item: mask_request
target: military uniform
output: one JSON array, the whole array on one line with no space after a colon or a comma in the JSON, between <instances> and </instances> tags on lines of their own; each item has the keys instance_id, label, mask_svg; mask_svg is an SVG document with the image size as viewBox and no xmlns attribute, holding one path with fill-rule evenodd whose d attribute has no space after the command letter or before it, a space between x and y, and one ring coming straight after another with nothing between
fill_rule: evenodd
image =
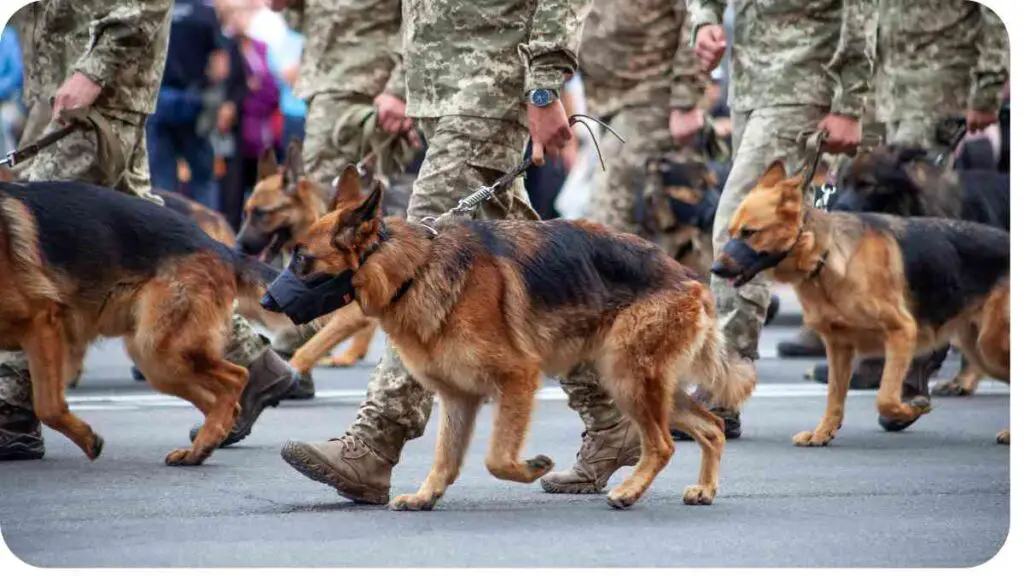
<instances>
[{"instance_id":1,"label":"military uniform","mask_svg":"<svg viewBox=\"0 0 1024 576\"><path fill-rule=\"evenodd\" d=\"M936 147L936 127L944 117L963 113L968 109L996 113L1001 105L1001 91L1007 79L1009 51L1007 31L995 13L977 2L962 0L923 0L912 2L896 0L879 0L878 67L876 94L879 120L887 123L888 143L930 147Z\"/></svg>"},{"instance_id":2,"label":"military uniform","mask_svg":"<svg viewBox=\"0 0 1024 576\"><path fill-rule=\"evenodd\" d=\"M797 170L806 159L805 140L829 112L860 119L872 72L872 61L866 38L866 23L874 6L871 0L736 0L729 101L733 128L734 164L724 187L714 223L713 242L716 256L728 238L728 224L734 211L773 159L784 159L789 171ZM758 359L758 340L770 300L769 282L760 276L737 290L715 276L710 284L716 297L719 318L730 349L749 359ZM702 25L721 23L726 3L722 0L688 0L693 36Z\"/></svg>"},{"instance_id":3,"label":"military uniform","mask_svg":"<svg viewBox=\"0 0 1024 576\"><path fill-rule=\"evenodd\" d=\"M296 96L307 101L308 107L305 139L303 145L304 170L326 190L333 190L330 182L344 171L346 165L360 161L361 131L346 116L353 110L363 110L372 105L374 98L384 92L405 100L405 83L400 52L401 0L297 0L292 7L293 21L298 23L305 37L295 92Z\"/></svg>"},{"instance_id":4,"label":"military uniform","mask_svg":"<svg viewBox=\"0 0 1024 576\"><path fill-rule=\"evenodd\" d=\"M599 143L607 169L595 172L587 218L621 231L639 234L642 228L633 215L637 192L643 186L645 164L649 157L671 151L673 144L669 131L670 108L689 110L696 106L704 84L696 58L689 44L684 0L597 0L585 24L581 45L580 68L587 98L588 110L605 121L625 139L624 144L607 132Z\"/></svg>"},{"instance_id":5,"label":"military uniform","mask_svg":"<svg viewBox=\"0 0 1024 576\"><path fill-rule=\"evenodd\" d=\"M490 183L521 162L527 138L525 92L537 88L559 89L577 67L577 51L587 0L495 0L482 5L474 0L408 0L403 3L403 48L406 67L407 115L417 120L428 141L426 156L413 189L408 211L410 221L437 215L454 207L459 199ZM306 475L334 486L342 495L357 500L384 504L389 497L391 469L397 462L405 442L422 435L431 412L433 394L413 379L389 345L369 384L367 398L347 434L340 439L318 444L291 442L283 450L283 457ZM520 178L475 212L474 217L537 219ZM573 377L584 378L593 371L581 368Z\"/></svg>"},{"instance_id":6,"label":"military uniform","mask_svg":"<svg viewBox=\"0 0 1024 576\"><path fill-rule=\"evenodd\" d=\"M83 180L116 188L123 192L161 201L151 193L144 130L146 117L154 111L167 52L172 0L122 0L115 4L99 0L48 0L27 5L19 18L32 49L26 60L27 97L32 102L47 102L65 79L78 71L103 87L92 107L109 123L112 137L126 161L123 172L107 182L106 170L98 156L97 136L93 131L77 131L38 153L27 169L27 180ZM0 357L0 457L41 457L43 453L38 421L32 412L31 385L26 358L22 352L1 352ZM236 314L233 321L233 337L227 351L227 360L248 367L270 350L267 342L260 338L243 318ZM267 375L264 370L250 370L250 384ZM269 377L276 378L283 375L279 365ZM51 122L46 132L58 126ZM283 374L291 381L290 371Z\"/></svg>"}]
</instances>

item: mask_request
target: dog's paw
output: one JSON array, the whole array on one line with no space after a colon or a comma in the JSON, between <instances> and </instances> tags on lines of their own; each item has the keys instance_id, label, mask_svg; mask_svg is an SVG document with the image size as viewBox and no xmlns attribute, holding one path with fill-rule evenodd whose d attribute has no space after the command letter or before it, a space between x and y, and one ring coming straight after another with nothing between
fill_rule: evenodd
<instances>
[{"instance_id":1,"label":"dog's paw","mask_svg":"<svg viewBox=\"0 0 1024 576\"><path fill-rule=\"evenodd\" d=\"M963 386L960 382L954 379L947 382L941 383L932 388L931 393L933 396L946 397L967 396L971 396L974 394L974 390Z\"/></svg>"},{"instance_id":2,"label":"dog's paw","mask_svg":"<svg viewBox=\"0 0 1024 576\"><path fill-rule=\"evenodd\" d=\"M828 446L833 439L835 433L825 433L804 431L794 435L792 440L794 445L804 447L819 447Z\"/></svg>"},{"instance_id":3,"label":"dog's paw","mask_svg":"<svg viewBox=\"0 0 1024 576\"><path fill-rule=\"evenodd\" d=\"M610 492L606 498L609 505L617 509L625 509L630 507L637 502L642 493L632 490L626 489L620 486Z\"/></svg>"},{"instance_id":4,"label":"dog's paw","mask_svg":"<svg viewBox=\"0 0 1024 576\"><path fill-rule=\"evenodd\" d=\"M85 451L86 456L91 460L95 460L101 455L104 445L104 439L97 434L93 433L90 444L89 449Z\"/></svg>"},{"instance_id":5,"label":"dog's paw","mask_svg":"<svg viewBox=\"0 0 1024 576\"><path fill-rule=\"evenodd\" d=\"M205 458L199 457L196 456L192 449L188 448L182 448L170 451L165 458L165 464L169 466L191 466L200 465Z\"/></svg>"},{"instance_id":6,"label":"dog's paw","mask_svg":"<svg viewBox=\"0 0 1024 576\"><path fill-rule=\"evenodd\" d=\"M696 485L691 485L686 488L683 494L683 502L688 505L711 505L716 494L716 489L710 486Z\"/></svg>"},{"instance_id":7,"label":"dog's paw","mask_svg":"<svg viewBox=\"0 0 1024 576\"><path fill-rule=\"evenodd\" d=\"M427 511L432 510L438 498L426 496L421 496L417 494L398 495L390 501L388 505L391 510L400 511Z\"/></svg>"},{"instance_id":8,"label":"dog's paw","mask_svg":"<svg viewBox=\"0 0 1024 576\"><path fill-rule=\"evenodd\" d=\"M538 455L526 461L527 466L537 479L554 469L554 463L552 459L545 455Z\"/></svg>"},{"instance_id":9,"label":"dog's paw","mask_svg":"<svg viewBox=\"0 0 1024 576\"><path fill-rule=\"evenodd\" d=\"M1011 430L1007 429L1000 432L997 436L997 443L1004 445L1010 445L1010 431Z\"/></svg>"},{"instance_id":10,"label":"dog's paw","mask_svg":"<svg viewBox=\"0 0 1024 576\"><path fill-rule=\"evenodd\" d=\"M341 368L350 367L363 358L363 356L360 356L345 353L335 356L331 356L320 360L317 364L321 367L336 368Z\"/></svg>"}]
</instances>

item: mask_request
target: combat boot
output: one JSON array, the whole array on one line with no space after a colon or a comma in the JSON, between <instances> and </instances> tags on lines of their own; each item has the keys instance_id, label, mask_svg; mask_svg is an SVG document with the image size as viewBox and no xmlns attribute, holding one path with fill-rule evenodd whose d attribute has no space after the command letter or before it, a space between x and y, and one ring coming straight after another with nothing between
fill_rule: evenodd
<instances>
[{"instance_id":1,"label":"combat boot","mask_svg":"<svg viewBox=\"0 0 1024 576\"><path fill-rule=\"evenodd\" d=\"M940 349L914 359L902 385L901 399L916 407L924 409L926 414L931 409L930 399L929 382L931 378L941 367L948 353L949 345ZM883 429L891 432L900 431L907 428L917 420L903 421L894 421L879 415L878 422Z\"/></svg>"},{"instance_id":2,"label":"combat boot","mask_svg":"<svg viewBox=\"0 0 1024 576\"><path fill-rule=\"evenodd\" d=\"M392 469L396 463L377 453L358 437L348 434L341 437L318 443L288 441L281 451L282 458L291 466L309 479L331 486L342 496L358 503L375 504L387 504L390 498L390 482Z\"/></svg>"},{"instance_id":3,"label":"combat boot","mask_svg":"<svg viewBox=\"0 0 1024 576\"><path fill-rule=\"evenodd\" d=\"M604 489L610 477L621 467L637 465L641 454L641 438L638 427L628 419L622 418L612 427L598 431L587 431L583 433L583 441L575 463L570 470L549 473L541 478L541 485L544 491L550 493L564 493L587 494L597 493Z\"/></svg>"},{"instance_id":4,"label":"combat boot","mask_svg":"<svg viewBox=\"0 0 1024 576\"><path fill-rule=\"evenodd\" d=\"M785 358L804 357L825 357L826 353L824 344L821 338L816 333L805 326L801 328L795 339L780 342L777 347L778 356Z\"/></svg>"},{"instance_id":5,"label":"combat boot","mask_svg":"<svg viewBox=\"0 0 1024 576\"><path fill-rule=\"evenodd\" d=\"M40 423L31 410L26 410L0 401L0 461L27 460L41 459L44 455L44 446Z\"/></svg>"},{"instance_id":6,"label":"combat boot","mask_svg":"<svg viewBox=\"0 0 1024 576\"><path fill-rule=\"evenodd\" d=\"M307 400L315 397L315 385L311 374L297 374L296 386L282 399L291 400ZM284 361L289 363L294 353L280 350L274 350Z\"/></svg>"},{"instance_id":7,"label":"combat boot","mask_svg":"<svg viewBox=\"0 0 1024 576\"><path fill-rule=\"evenodd\" d=\"M276 406L297 386L299 375L289 364L268 348L248 367L249 378L239 400L240 410L231 430L220 446L225 447L237 443L249 435L254 424L264 409L271 406ZM193 427L190 432L190 439L194 441L202 424Z\"/></svg>"}]
</instances>

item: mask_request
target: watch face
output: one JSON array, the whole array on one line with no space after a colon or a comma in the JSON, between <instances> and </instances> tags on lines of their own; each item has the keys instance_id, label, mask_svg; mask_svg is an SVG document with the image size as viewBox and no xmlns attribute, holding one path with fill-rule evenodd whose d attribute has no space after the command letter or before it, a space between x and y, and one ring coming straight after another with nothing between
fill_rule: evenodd
<instances>
[{"instance_id":1,"label":"watch face","mask_svg":"<svg viewBox=\"0 0 1024 576\"><path fill-rule=\"evenodd\" d=\"M534 90L532 97L533 104L539 106L546 106L552 102L552 95L551 91L547 90Z\"/></svg>"}]
</instances>

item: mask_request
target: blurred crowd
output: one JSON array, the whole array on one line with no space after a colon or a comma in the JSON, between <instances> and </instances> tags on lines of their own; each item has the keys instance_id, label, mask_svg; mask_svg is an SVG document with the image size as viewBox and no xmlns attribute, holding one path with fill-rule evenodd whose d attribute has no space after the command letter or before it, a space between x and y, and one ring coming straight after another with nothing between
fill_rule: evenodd
<instances>
[{"instance_id":1,"label":"blurred crowd","mask_svg":"<svg viewBox=\"0 0 1024 576\"><path fill-rule=\"evenodd\" d=\"M148 153L153 184L155 188L180 192L224 214L236 229L240 224L243 203L256 181L258 156L266 147L276 148L280 160L291 138L303 139L307 105L293 93L304 39L281 15L267 8L263 0L175 0L168 55L156 112L147 122ZM581 216L587 198L587 188L598 159L585 129L577 125L573 144L556 159L527 172L526 185L534 206L544 218ZM25 120L25 107L21 100L22 62L16 30L8 24L0 38L0 149L4 152L14 149ZM728 143L731 130L728 103L729 55L710 76L700 107L706 111L705 120L713 122L714 133ZM997 125L967 140L959 152L966 162L988 164L1009 161L1002 149L1007 144ZM568 112L586 113L582 83L576 77L563 96ZM725 28L731 38L732 9L726 11ZM569 177L575 167L578 178Z\"/></svg>"}]
</instances>

